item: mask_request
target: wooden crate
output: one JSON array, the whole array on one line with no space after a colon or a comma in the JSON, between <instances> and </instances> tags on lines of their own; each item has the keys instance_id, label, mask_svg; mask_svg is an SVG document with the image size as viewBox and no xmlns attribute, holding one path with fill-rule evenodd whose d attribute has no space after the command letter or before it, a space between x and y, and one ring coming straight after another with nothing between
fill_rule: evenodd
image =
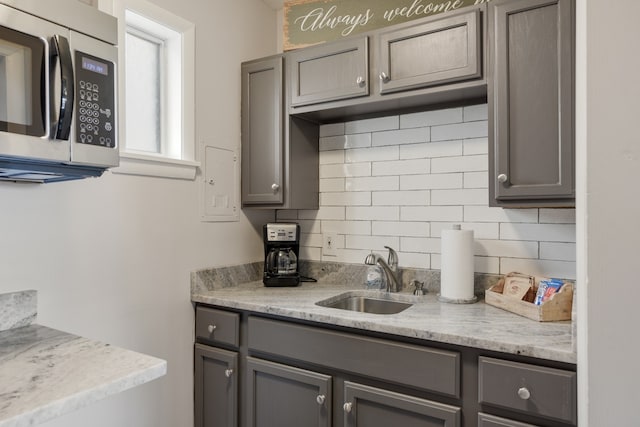
<instances>
[{"instance_id":1,"label":"wooden crate","mask_svg":"<svg viewBox=\"0 0 640 427\"><path fill-rule=\"evenodd\" d=\"M504 277L495 285L485 291L485 302L488 304L540 322L570 320L572 314L573 292L573 283L565 283L562 287L559 292L555 293L551 298L540 305L536 305L531 302L536 291L539 280L536 278L534 285L532 289L523 300L519 300L503 295L503 290L505 282Z\"/></svg>"}]
</instances>

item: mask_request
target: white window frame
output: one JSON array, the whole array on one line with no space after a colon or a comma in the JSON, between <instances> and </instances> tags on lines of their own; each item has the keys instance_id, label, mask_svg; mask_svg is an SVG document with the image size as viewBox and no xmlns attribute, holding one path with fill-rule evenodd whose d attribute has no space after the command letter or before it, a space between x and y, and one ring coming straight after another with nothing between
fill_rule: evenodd
<instances>
[{"instance_id":1,"label":"white window frame","mask_svg":"<svg viewBox=\"0 0 640 427\"><path fill-rule=\"evenodd\" d=\"M188 21L145 0L99 0L99 9L118 17L119 80L119 110L120 124L119 128L120 146L120 166L110 170L117 174L152 176L194 180L200 163L196 159L195 122L195 25ZM126 149L126 112L125 93L126 83L125 60L125 36L127 29L127 10L171 29L181 34L181 58L168 58L165 66L182 66L179 70L171 70L175 74L180 75L181 95L169 94L170 97L178 98L181 102L170 103L175 109L166 113L178 118L175 125L168 135L167 147L163 147L164 154L147 153ZM135 27L141 24L134 19ZM174 40L167 43L180 42L180 40Z\"/></svg>"}]
</instances>

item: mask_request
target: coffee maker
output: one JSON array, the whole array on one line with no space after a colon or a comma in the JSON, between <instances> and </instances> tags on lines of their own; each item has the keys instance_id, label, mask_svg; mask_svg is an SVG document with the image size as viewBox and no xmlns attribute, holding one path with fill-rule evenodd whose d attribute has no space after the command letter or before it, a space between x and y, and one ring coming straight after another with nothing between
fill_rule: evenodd
<instances>
[{"instance_id":1,"label":"coffee maker","mask_svg":"<svg viewBox=\"0 0 640 427\"><path fill-rule=\"evenodd\" d=\"M265 258L264 267L263 282L265 286L270 287L298 286L300 282L300 277L298 266L300 226L295 223L268 223L263 226L264 254Z\"/></svg>"}]
</instances>

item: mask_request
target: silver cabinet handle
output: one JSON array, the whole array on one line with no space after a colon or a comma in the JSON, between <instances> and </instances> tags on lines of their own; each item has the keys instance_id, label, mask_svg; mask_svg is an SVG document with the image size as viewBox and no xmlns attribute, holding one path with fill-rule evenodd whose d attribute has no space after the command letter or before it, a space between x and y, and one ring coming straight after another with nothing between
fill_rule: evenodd
<instances>
[{"instance_id":1,"label":"silver cabinet handle","mask_svg":"<svg viewBox=\"0 0 640 427\"><path fill-rule=\"evenodd\" d=\"M529 390L525 387L522 387L518 389L517 393L520 399L521 398L523 400L528 400L531 396L531 394Z\"/></svg>"},{"instance_id":2,"label":"silver cabinet handle","mask_svg":"<svg viewBox=\"0 0 640 427\"><path fill-rule=\"evenodd\" d=\"M356 82L359 87L364 87L366 83L366 81L363 76L358 76Z\"/></svg>"},{"instance_id":3,"label":"silver cabinet handle","mask_svg":"<svg viewBox=\"0 0 640 427\"><path fill-rule=\"evenodd\" d=\"M347 402L343 404L343 408L344 412L349 413L352 411L352 402Z\"/></svg>"},{"instance_id":4,"label":"silver cabinet handle","mask_svg":"<svg viewBox=\"0 0 640 427\"><path fill-rule=\"evenodd\" d=\"M228 379L229 378L233 375L233 369L226 369L225 371L225 375Z\"/></svg>"},{"instance_id":5,"label":"silver cabinet handle","mask_svg":"<svg viewBox=\"0 0 640 427\"><path fill-rule=\"evenodd\" d=\"M325 395L318 395L316 398L316 403L317 401L318 405L323 405L325 401L326 398Z\"/></svg>"},{"instance_id":6,"label":"silver cabinet handle","mask_svg":"<svg viewBox=\"0 0 640 427\"><path fill-rule=\"evenodd\" d=\"M497 176L497 180L501 183L505 183L506 182L508 178L506 174L500 174Z\"/></svg>"},{"instance_id":7,"label":"silver cabinet handle","mask_svg":"<svg viewBox=\"0 0 640 427\"><path fill-rule=\"evenodd\" d=\"M280 187L277 183L273 183L271 187L271 188L273 191L274 192L278 192L278 191Z\"/></svg>"},{"instance_id":8,"label":"silver cabinet handle","mask_svg":"<svg viewBox=\"0 0 640 427\"><path fill-rule=\"evenodd\" d=\"M207 329L210 334L214 332L217 328L217 326L213 325L208 325L208 328Z\"/></svg>"},{"instance_id":9,"label":"silver cabinet handle","mask_svg":"<svg viewBox=\"0 0 640 427\"><path fill-rule=\"evenodd\" d=\"M390 76L385 73L386 72L381 72L379 76L381 81L384 83L386 83L390 81Z\"/></svg>"}]
</instances>

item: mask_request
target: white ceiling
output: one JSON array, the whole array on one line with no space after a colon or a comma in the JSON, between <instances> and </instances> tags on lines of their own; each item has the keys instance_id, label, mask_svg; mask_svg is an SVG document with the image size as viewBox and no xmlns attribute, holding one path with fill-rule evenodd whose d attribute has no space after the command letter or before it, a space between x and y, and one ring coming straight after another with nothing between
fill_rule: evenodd
<instances>
[{"instance_id":1,"label":"white ceiling","mask_svg":"<svg viewBox=\"0 0 640 427\"><path fill-rule=\"evenodd\" d=\"M273 9L275 10L279 10L283 8L284 0L263 0L263 2Z\"/></svg>"}]
</instances>

